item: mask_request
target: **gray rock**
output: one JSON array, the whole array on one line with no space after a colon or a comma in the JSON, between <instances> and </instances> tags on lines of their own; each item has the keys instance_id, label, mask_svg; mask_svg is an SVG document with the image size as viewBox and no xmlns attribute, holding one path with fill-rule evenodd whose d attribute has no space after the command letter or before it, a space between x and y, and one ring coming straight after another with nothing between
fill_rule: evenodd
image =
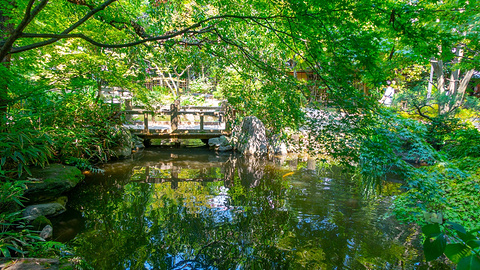
<instances>
[{"instance_id":1,"label":"gray rock","mask_svg":"<svg viewBox=\"0 0 480 270\"><path fill-rule=\"evenodd\" d=\"M57 215L64 212L65 211L65 207L61 204L56 202L52 203L40 204L35 205L31 205L25 208L23 215L27 220L31 221L36 219L37 217L42 216L52 216Z\"/></svg>"},{"instance_id":2,"label":"gray rock","mask_svg":"<svg viewBox=\"0 0 480 270\"><path fill-rule=\"evenodd\" d=\"M233 146L229 145L225 146L220 146L218 147L218 151L223 152L231 151L233 150Z\"/></svg>"},{"instance_id":3,"label":"gray rock","mask_svg":"<svg viewBox=\"0 0 480 270\"><path fill-rule=\"evenodd\" d=\"M236 148L244 155L262 156L268 154L268 141L266 136L265 127L263 123L255 116L248 116L243 120L240 131Z\"/></svg>"},{"instance_id":4,"label":"gray rock","mask_svg":"<svg viewBox=\"0 0 480 270\"><path fill-rule=\"evenodd\" d=\"M68 262L61 262L57 259L30 258L0 258L0 269L7 270L40 270L47 269L51 270L64 269L64 270L69 269L74 269L73 265Z\"/></svg>"},{"instance_id":5,"label":"gray rock","mask_svg":"<svg viewBox=\"0 0 480 270\"><path fill-rule=\"evenodd\" d=\"M233 145L232 147L231 139L224 136L221 136L221 137L209 139L208 144L210 147L222 152L229 151L233 150Z\"/></svg>"},{"instance_id":6,"label":"gray rock","mask_svg":"<svg viewBox=\"0 0 480 270\"><path fill-rule=\"evenodd\" d=\"M52 164L44 168L35 168L31 169L32 176L29 178L31 182L27 184L27 188L24 193L24 197L28 198L32 204L32 202L42 202L55 200L59 195L72 189L80 182L84 179L84 176L80 170L73 166L67 166L60 164Z\"/></svg>"},{"instance_id":7,"label":"gray rock","mask_svg":"<svg viewBox=\"0 0 480 270\"><path fill-rule=\"evenodd\" d=\"M145 147L143 143L143 139L142 139L137 136L132 136L133 151L134 150L136 150L137 151L141 149L144 149Z\"/></svg>"},{"instance_id":8,"label":"gray rock","mask_svg":"<svg viewBox=\"0 0 480 270\"><path fill-rule=\"evenodd\" d=\"M281 139L279 135L274 135L271 139L271 151L276 155L287 155L288 153L288 151L286 143Z\"/></svg>"},{"instance_id":9,"label":"gray rock","mask_svg":"<svg viewBox=\"0 0 480 270\"><path fill-rule=\"evenodd\" d=\"M279 143L279 144L274 146L274 154L279 155L287 155L288 153L287 147L285 143L283 142Z\"/></svg>"},{"instance_id":10,"label":"gray rock","mask_svg":"<svg viewBox=\"0 0 480 270\"><path fill-rule=\"evenodd\" d=\"M119 158L120 159L127 158L131 156L132 152L132 150L131 146L120 146L111 149L115 157Z\"/></svg>"},{"instance_id":11,"label":"gray rock","mask_svg":"<svg viewBox=\"0 0 480 270\"><path fill-rule=\"evenodd\" d=\"M208 145L211 147L216 147L220 146L220 139L218 138L212 138L208 140Z\"/></svg>"},{"instance_id":12,"label":"gray rock","mask_svg":"<svg viewBox=\"0 0 480 270\"><path fill-rule=\"evenodd\" d=\"M53 227L50 225L46 225L42 230L39 235L41 238L45 240L51 237L52 237L53 233Z\"/></svg>"}]
</instances>

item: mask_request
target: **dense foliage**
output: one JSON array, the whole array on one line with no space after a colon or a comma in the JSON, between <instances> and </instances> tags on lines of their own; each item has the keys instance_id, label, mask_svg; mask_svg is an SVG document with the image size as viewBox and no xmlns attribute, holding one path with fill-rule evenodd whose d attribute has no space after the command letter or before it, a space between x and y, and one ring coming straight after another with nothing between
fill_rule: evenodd
<instances>
[{"instance_id":1,"label":"dense foliage","mask_svg":"<svg viewBox=\"0 0 480 270\"><path fill-rule=\"evenodd\" d=\"M470 230L479 225L475 214L479 207L471 203L478 191L478 130L468 123L470 119L457 119L456 114L463 105L469 82L479 61L479 17L477 1L345 1L341 0L275 1L154 1L118 0L18 1L0 1L0 181L4 190L13 178L26 178L30 166L43 166L51 162L69 163L86 168L99 161L104 162L114 155L112 149L129 143L122 140L121 119L114 108L102 101L101 90L103 86L128 88L140 102L163 104L180 96L179 81L183 78L193 79L192 90L204 93L214 92L216 96L226 98L239 112L239 116L254 114L263 120L272 133L288 133L286 128L297 129L304 121L304 106L329 111L325 118L305 119L311 134L305 135L315 146L308 150L327 153L351 165L358 166L360 173L373 185L393 171L406 179L408 191L397 200L396 213L407 220L422 223L421 212L442 211L444 217ZM399 79L398 97L409 116L378 108L377 101L384 80ZM150 92L142 85L150 77L162 75L168 84ZM311 77L306 81L297 80L291 76L301 71ZM427 83L430 64L436 82ZM411 163L434 165L427 168L415 168ZM311 98L316 92L322 92L322 99ZM469 108L478 108L474 103L468 102Z\"/></svg>"}]
</instances>

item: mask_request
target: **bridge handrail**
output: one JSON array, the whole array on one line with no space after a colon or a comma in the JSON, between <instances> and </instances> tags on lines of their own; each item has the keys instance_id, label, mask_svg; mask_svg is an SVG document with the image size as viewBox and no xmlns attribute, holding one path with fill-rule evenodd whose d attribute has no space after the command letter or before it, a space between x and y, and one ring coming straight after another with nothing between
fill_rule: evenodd
<instances>
[{"instance_id":1,"label":"bridge handrail","mask_svg":"<svg viewBox=\"0 0 480 270\"><path fill-rule=\"evenodd\" d=\"M144 133L148 134L149 130L148 123L150 114L153 120L156 115L170 115L171 120L170 121L172 133L173 132L177 131L180 121L179 117L182 115L196 115L200 116L200 131L204 131L204 116L213 116L219 118L219 123L225 123L225 131L229 131L229 122L232 116L233 115L229 115L229 105L225 102L220 106L193 106L189 105L185 106L180 106L179 100L176 100L169 108L165 106L160 107L160 109L151 110L143 110L147 106L132 106L126 103L126 110L122 111L130 120L132 115L143 115L144 119L143 123L144 127Z\"/></svg>"}]
</instances>

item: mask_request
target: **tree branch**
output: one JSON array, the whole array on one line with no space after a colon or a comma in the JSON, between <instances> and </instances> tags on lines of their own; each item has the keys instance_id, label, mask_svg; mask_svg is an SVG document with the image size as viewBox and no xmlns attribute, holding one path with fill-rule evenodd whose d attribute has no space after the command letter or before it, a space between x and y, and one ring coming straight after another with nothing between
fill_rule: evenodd
<instances>
[{"instance_id":1,"label":"tree branch","mask_svg":"<svg viewBox=\"0 0 480 270\"><path fill-rule=\"evenodd\" d=\"M24 17L20 23L10 36L2 45L0 52L0 61L2 61L10 52L12 48L14 43L20 36L22 32L39 12L46 6L48 0L42 0L33 10L31 10L35 1L36 0L29 0L25 13Z\"/></svg>"},{"instance_id":2,"label":"tree branch","mask_svg":"<svg viewBox=\"0 0 480 270\"><path fill-rule=\"evenodd\" d=\"M429 120L430 121L432 121L432 118L429 116L425 114L420 110L425 107L429 107L433 108L432 106L428 105L421 106L416 104L413 104L413 105L416 109L419 115Z\"/></svg>"},{"instance_id":3,"label":"tree branch","mask_svg":"<svg viewBox=\"0 0 480 270\"><path fill-rule=\"evenodd\" d=\"M98 42L91 38L83 34L67 34L70 32L87 20L87 19L113 2L118 0L108 0L103 4L83 17L83 18L60 34L45 34L25 33L21 34L21 38L51 38L48 40L12 49L10 53L17 53L48 45L65 38L80 38L98 47L111 48L121 48L130 47L149 42L154 41L167 40L185 34L199 34L213 31L212 26L208 26L200 30L196 31L194 30L197 28L208 22L217 20L230 19L245 19L268 20L274 18L285 17L283 16L261 17L229 15L224 15L214 16L203 20L181 30L160 36L152 37L127 43L119 44L109 44Z\"/></svg>"},{"instance_id":4,"label":"tree branch","mask_svg":"<svg viewBox=\"0 0 480 270\"><path fill-rule=\"evenodd\" d=\"M147 35L143 26L142 26L134 20L130 20L129 22L125 22L113 20L106 20L101 15L99 19L102 22L112 26L113 27L118 30L128 29L128 25L132 26L135 34L142 38L148 38L152 36ZM73 4L78 5L85 6L92 10L95 8L93 5L89 4L84 0L66 0L69 2ZM117 25L120 24L122 25Z\"/></svg>"},{"instance_id":5,"label":"tree branch","mask_svg":"<svg viewBox=\"0 0 480 270\"><path fill-rule=\"evenodd\" d=\"M65 30L60 34L58 35L64 35L69 33L78 27L85 22L94 15L108 6L118 0L108 0L103 3L103 4L92 10L88 13L85 16ZM55 37L45 41L32 44L16 48L11 49L10 53L17 53L48 45L53 43L61 39L61 38L62 37L58 38ZM26 34L21 34L21 38L22 37ZM46 2L49 0L41 0Z\"/></svg>"}]
</instances>

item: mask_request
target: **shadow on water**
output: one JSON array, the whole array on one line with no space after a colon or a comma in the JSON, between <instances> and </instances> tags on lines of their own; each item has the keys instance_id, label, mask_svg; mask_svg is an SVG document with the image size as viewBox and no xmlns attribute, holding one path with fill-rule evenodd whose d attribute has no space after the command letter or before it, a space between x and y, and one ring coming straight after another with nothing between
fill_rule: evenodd
<instances>
[{"instance_id":1,"label":"shadow on water","mask_svg":"<svg viewBox=\"0 0 480 270\"><path fill-rule=\"evenodd\" d=\"M391 218L386 217L391 196L387 194L364 197L360 186L339 168L317 166L314 160L297 158L268 160L247 158L227 154L219 155L205 149L171 149L155 148L144 151L133 159L104 164L105 173L89 176L83 184L71 194L66 216L57 223L62 225L58 240L69 241L77 253L96 269L385 269L418 269L421 254L414 248L419 233L412 228L399 225ZM390 193L398 192L399 184L387 183L385 189Z\"/></svg>"}]
</instances>

